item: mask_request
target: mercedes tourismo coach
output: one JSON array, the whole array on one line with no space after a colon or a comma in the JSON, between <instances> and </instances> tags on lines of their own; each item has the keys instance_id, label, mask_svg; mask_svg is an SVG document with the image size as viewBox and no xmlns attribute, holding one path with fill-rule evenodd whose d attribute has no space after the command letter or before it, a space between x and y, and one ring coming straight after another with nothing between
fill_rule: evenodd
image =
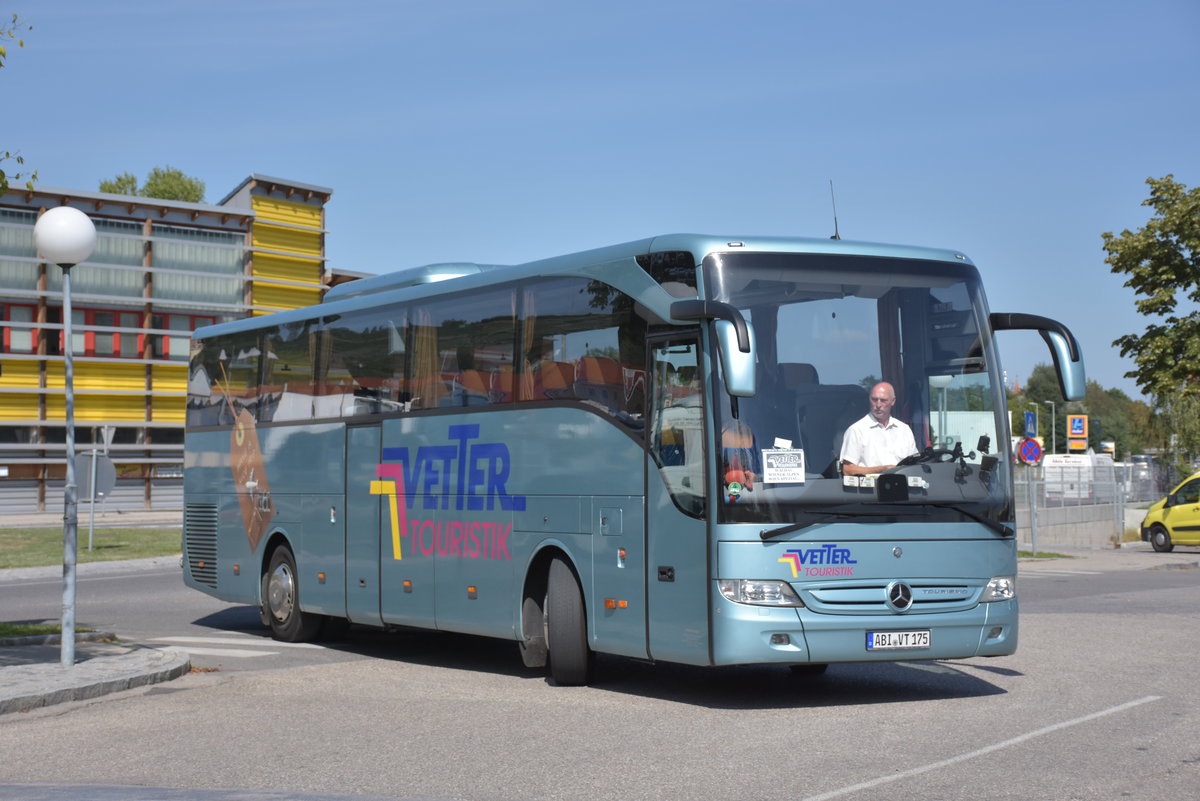
<instances>
[{"instance_id":1,"label":"mercedes tourismo coach","mask_svg":"<svg viewBox=\"0 0 1200 801\"><path fill-rule=\"evenodd\" d=\"M772 663L817 673L830 663L1011 654L1018 641L1013 485L1007 411L993 331L1039 329L1051 350L1066 398L1081 398L1085 381L1079 345L1063 325L1040 316L989 313L976 269L960 252L839 241L671 235L519 265L437 264L332 287L320 305L215 325L194 332L187 412L184 543L186 584L227 601L258 605L277 639L296 641L339 635L347 625L423 627L513 640L528 666L546 665L557 684L587 683L596 652L698 665ZM896 388L893 416L912 427L919 453L879 475L843 475L839 455L845 429L868 412L868 389L882 379Z\"/></svg>"}]
</instances>

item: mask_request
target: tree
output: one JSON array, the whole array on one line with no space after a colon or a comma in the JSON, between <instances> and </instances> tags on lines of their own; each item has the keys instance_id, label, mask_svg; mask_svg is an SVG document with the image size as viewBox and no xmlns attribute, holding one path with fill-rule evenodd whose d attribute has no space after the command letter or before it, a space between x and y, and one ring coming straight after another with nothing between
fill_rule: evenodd
<instances>
[{"instance_id":1,"label":"tree","mask_svg":"<svg viewBox=\"0 0 1200 801\"><path fill-rule=\"evenodd\" d=\"M32 27L19 18L17 14L13 13L10 22L4 25L0 25L0 68L4 68L7 55L7 49L3 42L15 40L19 48L23 48L24 40L18 37L18 33L23 30L32 30ZM24 178L26 187L32 189L33 182L37 180L37 172L28 173L18 172L9 174L0 166L0 195L7 191L11 181L18 181ZM24 165L24 158L17 152L2 150L0 154L0 163L13 159L19 167Z\"/></svg>"},{"instance_id":2,"label":"tree","mask_svg":"<svg viewBox=\"0 0 1200 801\"><path fill-rule=\"evenodd\" d=\"M1200 392L1200 309L1181 314L1177 308L1181 300L1200 304L1200 188L1189 189L1168 175L1161 179L1147 179L1151 196L1141 204L1153 207L1154 215L1145 227L1135 232L1125 230L1118 236L1105 232L1102 236L1111 272L1130 276L1124 285L1133 289L1140 298L1135 303L1138 312L1153 319L1142 334L1129 333L1113 341L1123 356L1132 355L1138 368L1128 373L1144 391L1163 401L1181 392L1188 394Z\"/></svg>"},{"instance_id":3,"label":"tree","mask_svg":"<svg viewBox=\"0 0 1200 801\"><path fill-rule=\"evenodd\" d=\"M198 203L203 202L205 191L205 182L186 175L181 170L169 166L155 167L151 170L143 184L139 187L137 178L132 173L126 172L119 174L112 179L100 181L99 191L110 193Z\"/></svg>"},{"instance_id":4,"label":"tree","mask_svg":"<svg viewBox=\"0 0 1200 801\"><path fill-rule=\"evenodd\" d=\"M114 178L110 180L102 180L99 185L99 191L107 193L131 195L139 195L138 180L132 173L126 172L118 175Z\"/></svg>"}]
</instances>

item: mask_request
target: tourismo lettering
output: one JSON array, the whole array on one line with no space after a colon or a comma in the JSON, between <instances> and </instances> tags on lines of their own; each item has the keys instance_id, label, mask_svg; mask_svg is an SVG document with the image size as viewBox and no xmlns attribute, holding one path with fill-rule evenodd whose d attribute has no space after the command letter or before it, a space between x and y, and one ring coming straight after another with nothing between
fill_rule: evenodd
<instances>
[{"instance_id":1,"label":"tourismo lettering","mask_svg":"<svg viewBox=\"0 0 1200 801\"><path fill-rule=\"evenodd\" d=\"M791 570L793 578L799 578L802 566L806 576L848 576L853 575L854 568L849 566L857 564L857 560L853 558L851 550L847 548L840 548L835 544L824 544L817 547L802 549L788 549L777 561L788 564Z\"/></svg>"},{"instance_id":2,"label":"tourismo lettering","mask_svg":"<svg viewBox=\"0 0 1200 801\"><path fill-rule=\"evenodd\" d=\"M508 494L505 487L511 468L510 453L506 444L474 442L480 435L480 425L448 426L448 445L418 446L414 455L408 447L383 448L384 462L376 466L377 479L371 482L371 494L388 496L394 559L403 559L403 538L409 537L409 554L476 559L511 560L506 543L513 523L475 520L441 520L409 518L409 500L414 511L419 501L423 510L488 511L523 511L526 507L526 497Z\"/></svg>"}]
</instances>

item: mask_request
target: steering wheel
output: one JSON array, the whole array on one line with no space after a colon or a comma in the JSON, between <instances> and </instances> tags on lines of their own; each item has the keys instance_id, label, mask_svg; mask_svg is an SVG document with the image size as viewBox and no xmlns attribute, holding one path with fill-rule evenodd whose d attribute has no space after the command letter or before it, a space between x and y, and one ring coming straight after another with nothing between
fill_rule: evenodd
<instances>
[{"instance_id":1,"label":"steering wheel","mask_svg":"<svg viewBox=\"0 0 1200 801\"><path fill-rule=\"evenodd\" d=\"M906 457L899 462L897 467L907 466L917 464L929 462L946 462L953 461L957 456L953 450L948 449L927 447L924 450Z\"/></svg>"}]
</instances>

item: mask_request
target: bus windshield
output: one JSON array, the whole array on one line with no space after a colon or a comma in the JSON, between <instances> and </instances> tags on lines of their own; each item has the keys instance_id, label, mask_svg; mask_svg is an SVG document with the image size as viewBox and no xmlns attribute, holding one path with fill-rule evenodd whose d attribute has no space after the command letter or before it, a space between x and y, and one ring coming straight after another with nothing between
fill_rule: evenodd
<instances>
[{"instance_id":1,"label":"bus windshield","mask_svg":"<svg viewBox=\"0 0 1200 801\"><path fill-rule=\"evenodd\" d=\"M1007 435L1004 397L987 331L987 314L976 271L967 263L844 255L777 253L721 253L704 259L705 295L738 307L755 330L758 386L753 397L735 398L723 393L721 381L714 381L720 498L717 521L805 525L827 515L856 514L865 522L899 519L918 510L924 520L978 520L1001 532L1012 515L1009 465L993 454L1004 452L999 439ZM851 475L842 467L847 429L868 415L870 394L880 382L887 382L896 399L890 415L912 430L911 456L896 467L865 475Z\"/></svg>"}]
</instances>

